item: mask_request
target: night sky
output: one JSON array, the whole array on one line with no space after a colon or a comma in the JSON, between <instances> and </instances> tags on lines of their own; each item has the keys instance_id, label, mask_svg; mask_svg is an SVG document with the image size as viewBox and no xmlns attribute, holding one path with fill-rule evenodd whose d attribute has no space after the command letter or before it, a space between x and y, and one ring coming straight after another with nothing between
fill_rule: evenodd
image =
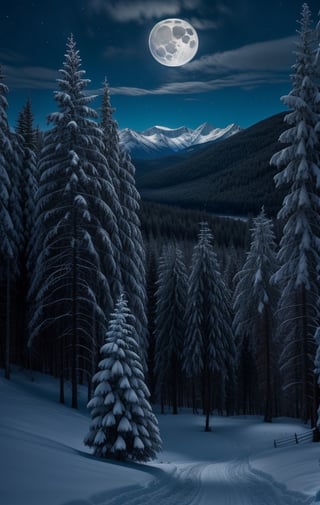
<instances>
[{"instance_id":1,"label":"night sky","mask_svg":"<svg viewBox=\"0 0 320 505\"><path fill-rule=\"evenodd\" d=\"M58 69L62 67L68 36L73 32L82 60L82 66L91 82L89 89L98 94L105 76L110 84L112 105L116 108L115 117L121 128L129 127L140 131L155 124L171 127L185 126L194 127L206 121L219 128L234 122L244 128L285 108L279 98L291 89L289 76L294 58L292 53L302 2L293 0L98 0L13 0L0 3L0 60L9 90L9 119L11 126L15 125L18 113L29 96L31 98L36 125L45 128L47 114L58 109L52 97L57 88ZM148 48L149 33L155 23L164 18L184 18L198 31L199 49L194 59L183 67L164 67L154 60ZM319 0L308 1L314 21L318 22ZM93 103L93 108L99 108L100 100L99 96Z\"/></svg>"}]
</instances>

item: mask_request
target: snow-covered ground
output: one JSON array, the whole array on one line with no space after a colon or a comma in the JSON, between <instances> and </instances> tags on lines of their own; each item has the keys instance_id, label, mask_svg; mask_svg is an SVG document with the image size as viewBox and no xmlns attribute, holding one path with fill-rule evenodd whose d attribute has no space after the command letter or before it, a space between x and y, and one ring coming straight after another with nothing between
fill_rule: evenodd
<instances>
[{"instance_id":1,"label":"snow-covered ground","mask_svg":"<svg viewBox=\"0 0 320 505\"><path fill-rule=\"evenodd\" d=\"M260 418L244 417L221 418L212 417L212 433L203 432L204 421L202 416L195 416L187 412L174 416L170 414L158 416L164 447L157 460L147 464L118 463L98 460L90 454L82 442L89 426L89 418L85 408L75 411L57 402L58 384L51 377L35 374L32 382L26 372L14 373L10 382L0 377L0 505L281 505L306 505L320 500L320 444L301 444L282 449L273 449L273 439L305 431L305 426L291 420L282 419L270 424L263 424Z\"/></svg>"}]
</instances>

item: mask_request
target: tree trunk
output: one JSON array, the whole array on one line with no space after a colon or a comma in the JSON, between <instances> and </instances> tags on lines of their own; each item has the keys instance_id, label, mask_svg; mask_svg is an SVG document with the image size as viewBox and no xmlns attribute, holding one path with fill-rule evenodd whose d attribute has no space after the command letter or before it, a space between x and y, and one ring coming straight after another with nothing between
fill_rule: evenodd
<instances>
[{"instance_id":1,"label":"tree trunk","mask_svg":"<svg viewBox=\"0 0 320 505\"><path fill-rule=\"evenodd\" d=\"M316 375L314 373L313 380L313 399L311 417L311 426L312 428L316 427L317 423L318 416L319 396L319 387L317 381Z\"/></svg>"},{"instance_id":2,"label":"tree trunk","mask_svg":"<svg viewBox=\"0 0 320 505\"><path fill-rule=\"evenodd\" d=\"M9 261L7 261L6 270L6 317L5 330L6 334L5 343L5 378L10 381L10 354L11 332L11 301L10 278L10 266Z\"/></svg>"},{"instance_id":3,"label":"tree trunk","mask_svg":"<svg viewBox=\"0 0 320 505\"><path fill-rule=\"evenodd\" d=\"M301 314L302 318L301 351L301 358L302 366L301 371L302 393L301 403L302 409L302 420L307 423L309 416L309 409L308 386L308 344L307 346L308 337L306 305L306 295L305 286L301 286Z\"/></svg>"},{"instance_id":4,"label":"tree trunk","mask_svg":"<svg viewBox=\"0 0 320 505\"><path fill-rule=\"evenodd\" d=\"M205 421L205 431L207 432L211 431L210 424L211 402L211 375L207 369L204 375L204 399Z\"/></svg>"},{"instance_id":5,"label":"tree trunk","mask_svg":"<svg viewBox=\"0 0 320 505\"><path fill-rule=\"evenodd\" d=\"M272 422L272 386L271 369L272 365L271 354L271 344L270 339L271 341L270 326L270 317L269 310L267 307L265 310L265 315L264 319L265 325L264 329L265 335L265 350L266 354L265 359L266 357L265 368L266 366L265 372L266 384L265 399L264 418L264 422Z\"/></svg>"},{"instance_id":6,"label":"tree trunk","mask_svg":"<svg viewBox=\"0 0 320 505\"><path fill-rule=\"evenodd\" d=\"M60 340L60 400L59 398L60 403L64 404L65 403L64 386L64 373L65 369L64 356L64 337L61 337Z\"/></svg>"},{"instance_id":7,"label":"tree trunk","mask_svg":"<svg viewBox=\"0 0 320 505\"><path fill-rule=\"evenodd\" d=\"M78 337L77 333L78 329L77 318L78 314L77 293L77 277L78 273L77 268L77 235L76 212L73 208L73 239L74 241L72 245L72 301L72 322L71 351L72 352L71 359L71 372L72 394L72 408L77 409L78 407L77 382L77 367Z\"/></svg>"},{"instance_id":8,"label":"tree trunk","mask_svg":"<svg viewBox=\"0 0 320 505\"><path fill-rule=\"evenodd\" d=\"M178 414L178 398L177 400L178 393L177 389L178 381L178 372L177 368L178 366L178 362L176 354L174 354L172 362L172 375L171 394L172 404L173 414L176 415Z\"/></svg>"}]
</instances>

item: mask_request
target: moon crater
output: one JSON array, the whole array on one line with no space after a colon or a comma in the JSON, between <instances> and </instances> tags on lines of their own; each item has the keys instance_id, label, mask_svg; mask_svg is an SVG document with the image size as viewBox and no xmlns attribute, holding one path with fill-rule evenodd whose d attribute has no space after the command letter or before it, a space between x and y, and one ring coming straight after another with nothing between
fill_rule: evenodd
<instances>
[{"instance_id":1,"label":"moon crater","mask_svg":"<svg viewBox=\"0 0 320 505\"><path fill-rule=\"evenodd\" d=\"M182 66L191 60L196 54L199 45L197 31L187 22L180 19L165 19L156 24L151 31L149 37L149 47L152 55L160 64L167 66Z\"/></svg>"}]
</instances>

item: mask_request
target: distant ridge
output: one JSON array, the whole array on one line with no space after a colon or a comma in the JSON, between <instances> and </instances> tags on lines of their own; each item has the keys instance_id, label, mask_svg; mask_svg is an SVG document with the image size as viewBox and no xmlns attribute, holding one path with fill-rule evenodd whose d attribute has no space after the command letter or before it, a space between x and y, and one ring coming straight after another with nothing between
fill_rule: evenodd
<instances>
[{"instance_id":1,"label":"distant ridge","mask_svg":"<svg viewBox=\"0 0 320 505\"><path fill-rule=\"evenodd\" d=\"M242 130L237 124L231 124L224 128L216 128L208 123L204 123L195 129L192 129L184 126L174 129L157 125L140 132L127 128L119 131L120 143L126 147L134 159L145 159L156 158L182 151L191 147L210 142L217 142L229 137Z\"/></svg>"},{"instance_id":2,"label":"distant ridge","mask_svg":"<svg viewBox=\"0 0 320 505\"><path fill-rule=\"evenodd\" d=\"M284 113L279 113L256 124L230 137L215 143L199 146L195 152L184 151L161 159L145 160L135 160L137 186L144 200L230 215L246 216L250 214L257 214L264 204L267 213L272 216L276 215L282 203L283 191L276 190L273 178L277 171L275 167L270 165L270 157L284 146L278 142L279 135L288 127L284 122Z\"/></svg>"}]
</instances>

